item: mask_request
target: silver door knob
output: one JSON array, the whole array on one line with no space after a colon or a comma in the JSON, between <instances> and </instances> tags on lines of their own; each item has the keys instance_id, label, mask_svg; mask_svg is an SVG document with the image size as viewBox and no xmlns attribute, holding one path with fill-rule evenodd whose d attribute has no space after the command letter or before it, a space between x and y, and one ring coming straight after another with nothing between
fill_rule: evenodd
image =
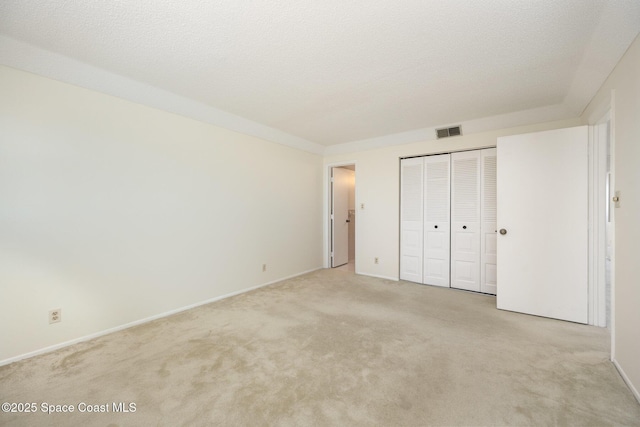
<instances>
[{"instance_id":1,"label":"silver door knob","mask_svg":"<svg viewBox=\"0 0 640 427\"><path fill-rule=\"evenodd\" d=\"M507 234L507 230L503 228L504 229L500 229L500 231L499 231L501 235L505 235Z\"/></svg>"}]
</instances>

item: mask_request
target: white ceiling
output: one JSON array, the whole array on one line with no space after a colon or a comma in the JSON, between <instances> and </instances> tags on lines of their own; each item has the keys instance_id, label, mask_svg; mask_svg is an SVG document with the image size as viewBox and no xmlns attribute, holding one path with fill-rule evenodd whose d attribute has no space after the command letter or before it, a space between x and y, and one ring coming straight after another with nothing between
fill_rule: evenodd
<instances>
[{"instance_id":1,"label":"white ceiling","mask_svg":"<svg viewBox=\"0 0 640 427\"><path fill-rule=\"evenodd\" d=\"M351 147L403 142L431 137L433 127L463 123L463 133L472 127L513 125L578 116L640 31L640 0L282 0L259 1L240 0L156 0L152 1L4 0L0 4L0 59L4 64L221 125L289 145L320 152L327 146L350 143Z\"/></svg>"}]
</instances>

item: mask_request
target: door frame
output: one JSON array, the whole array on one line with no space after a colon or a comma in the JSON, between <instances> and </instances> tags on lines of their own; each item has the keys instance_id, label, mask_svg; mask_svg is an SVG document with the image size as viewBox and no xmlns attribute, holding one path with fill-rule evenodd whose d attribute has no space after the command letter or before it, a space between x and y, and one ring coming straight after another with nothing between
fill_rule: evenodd
<instances>
[{"instance_id":1,"label":"door frame","mask_svg":"<svg viewBox=\"0 0 640 427\"><path fill-rule=\"evenodd\" d=\"M337 167L353 166L356 174L356 182L354 188L356 207L357 214L358 199L357 161L349 161L337 162L325 164L323 173L324 177L324 198L326 205L323 214L323 236L323 268L331 268L332 229L331 231L332 188L331 185L332 172L332 168ZM355 271L358 272L358 237L359 221L355 220L355 225Z\"/></svg>"},{"instance_id":2,"label":"door frame","mask_svg":"<svg viewBox=\"0 0 640 427\"><path fill-rule=\"evenodd\" d=\"M589 125L590 136L589 141L589 273L589 305L588 324L601 327L607 327L606 306L607 299L606 288L606 256L607 238L606 229L607 225L605 211L609 202L605 190L607 177L606 162L607 153L606 140L601 138L600 127L609 125L608 137L609 141L610 169L610 188L614 188L613 151L613 132L611 112L608 111L594 123ZM614 249L612 246L611 257L611 287L609 291L613 295L613 279ZM614 229L613 208L611 207L611 225L612 235ZM611 319L613 319L613 301L610 299Z\"/></svg>"}]
</instances>

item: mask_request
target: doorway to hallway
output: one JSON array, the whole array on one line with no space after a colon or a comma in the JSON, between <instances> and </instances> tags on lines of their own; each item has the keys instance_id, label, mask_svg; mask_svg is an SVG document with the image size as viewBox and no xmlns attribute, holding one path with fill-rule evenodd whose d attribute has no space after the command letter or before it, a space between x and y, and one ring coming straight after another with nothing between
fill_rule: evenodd
<instances>
[{"instance_id":1,"label":"doorway to hallway","mask_svg":"<svg viewBox=\"0 0 640 427\"><path fill-rule=\"evenodd\" d=\"M355 272L355 234L356 230L355 187L355 165L349 165L337 166L331 168L331 176L330 231L330 264L332 268L342 267L344 269Z\"/></svg>"}]
</instances>

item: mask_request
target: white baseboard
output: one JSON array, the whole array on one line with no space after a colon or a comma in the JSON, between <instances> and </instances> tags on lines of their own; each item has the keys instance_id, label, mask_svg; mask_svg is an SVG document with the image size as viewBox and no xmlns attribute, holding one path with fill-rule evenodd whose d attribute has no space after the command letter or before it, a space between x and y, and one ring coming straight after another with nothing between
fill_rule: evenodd
<instances>
[{"instance_id":1,"label":"white baseboard","mask_svg":"<svg viewBox=\"0 0 640 427\"><path fill-rule=\"evenodd\" d=\"M138 320L114 327L57 344L9 358L0 361L0 366L5 365L36 356L47 353L66 347L106 335L172 315L194 308L254 290L321 269L323 267L318 267L309 270L284 277L248 288L223 295L185 306L162 313Z\"/></svg>"},{"instance_id":2,"label":"white baseboard","mask_svg":"<svg viewBox=\"0 0 640 427\"><path fill-rule=\"evenodd\" d=\"M356 272L356 274L365 276L372 277L389 280L395 281L399 281L399 278L397 277L392 277L380 275L377 275L368 273Z\"/></svg>"},{"instance_id":3,"label":"white baseboard","mask_svg":"<svg viewBox=\"0 0 640 427\"><path fill-rule=\"evenodd\" d=\"M615 359L611 359L614 365L625 382L638 402L640 403L640 394L624 371L623 369Z\"/></svg>"}]
</instances>

